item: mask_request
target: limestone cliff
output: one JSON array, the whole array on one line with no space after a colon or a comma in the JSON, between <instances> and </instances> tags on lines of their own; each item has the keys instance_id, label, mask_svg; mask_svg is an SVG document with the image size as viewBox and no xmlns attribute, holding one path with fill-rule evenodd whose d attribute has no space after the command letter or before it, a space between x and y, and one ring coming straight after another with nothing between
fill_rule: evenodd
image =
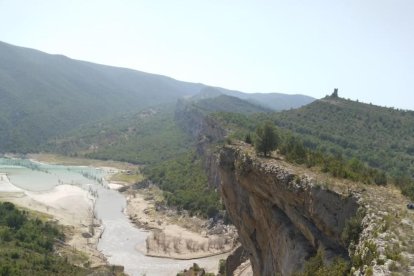
<instances>
[{"instance_id":1,"label":"limestone cliff","mask_svg":"<svg viewBox=\"0 0 414 276\"><path fill-rule=\"evenodd\" d=\"M196 107L192 106L191 102L187 102L183 100L178 101L175 113L175 119L179 126L194 139L197 153L202 159L204 169L207 174L209 187L218 188L220 181L217 163L217 159L215 153L215 149L214 145L219 142L224 140L226 132L221 126L210 117L202 112Z\"/></svg>"},{"instance_id":2,"label":"limestone cliff","mask_svg":"<svg viewBox=\"0 0 414 276\"><path fill-rule=\"evenodd\" d=\"M185 102L179 102L177 106L176 119L180 126L195 139L198 154L202 157L204 168L208 176L210 187L219 188L228 213L238 230L241 242L250 259L255 275L288 275L303 268L305 260L314 255L319 248L324 249L327 261L336 255L350 260L352 275L389 275L396 273L402 275L414 275L414 212L406 210L407 199L397 190L391 186L380 186L357 183L344 179L334 179L329 175L291 165L283 161L282 155L267 159L257 157L249 146L242 143L224 146L217 159L217 145L222 143L227 132L210 117ZM361 232L358 239L349 244L342 242L341 235L348 220L356 214L359 207L366 212L359 224ZM228 260L227 269L232 272L244 259L237 254Z\"/></svg>"},{"instance_id":3,"label":"limestone cliff","mask_svg":"<svg viewBox=\"0 0 414 276\"><path fill-rule=\"evenodd\" d=\"M317 185L312 179L298 173L287 164L279 160L271 159L262 159L237 146L226 146L220 151L219 162L222 198L230 217L238 230L241 242L245 249L249 252L254 274L258 276L274 275L278 273L288 275L303 268L304 262L320 248L324 249L326 258L330 259L339 255L347 259L348 253L347 247L341 240L341 235L347 220L355 215L359 206L356 198L350 196L346 197Z\"/></svg>"}]
</instances>

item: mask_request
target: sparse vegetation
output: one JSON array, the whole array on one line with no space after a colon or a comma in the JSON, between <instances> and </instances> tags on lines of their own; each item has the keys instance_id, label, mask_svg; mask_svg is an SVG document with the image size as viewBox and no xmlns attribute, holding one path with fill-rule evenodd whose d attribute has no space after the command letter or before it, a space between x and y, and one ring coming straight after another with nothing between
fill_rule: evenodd
<instances>
[{"instance_id":1,"label":"sparse vegetation","mask_svg":"<svg viewBox=\"0 0 414 276\"><path fill-rule=\"evenodd\" d=\"M204 268L200 268L198 264L194 262L193 266L188 269L185 269L184 271L177 273L177 276L196 276L200 275L205 276L215 276L215 274L213 273L206 272Z\"/></svg>"},{"instance_id":2,"label":"sparse vegetation","mask_svg":"<svg viewBox=\"0 0 414 276\"><path fill-rule=\"evenodd\" d=\"M361 234L362 228L362 219L364 218L365 214L365 213L364 209L360 208L358 210L356 215L348 220L345 225L344 229L341 235L341 238L343 242L346 246L350 245L351 243L356 244L358 243L360 232Z\"/></svg>"},{"instance_id":3,"label":"sparse vegetation","mask_svg":"<svg viewBox=\"0 0 414 276\"><path fill-rule=\"evenodd\" d=\"M357 268L363 267L364 265L371 266L373 261L379 257L379 254L377 250L377 246L374 242L370 240L371 241L365 241L361 250L360 251L355 253L352 257L352 265Z\"/></svg>"},{"instance_id":4,"label":"sparse vegetation","mask_svg":"<svg viewBox=\"0 0 414 276\"><path fill-rule=\"evenodd\" d=\"M401 259L401 250L399 245L397 244L390 244L385 247L385 254L388 260L389 259L390 259L394 261L400 261Z\"/></svg>"}]
</instances>

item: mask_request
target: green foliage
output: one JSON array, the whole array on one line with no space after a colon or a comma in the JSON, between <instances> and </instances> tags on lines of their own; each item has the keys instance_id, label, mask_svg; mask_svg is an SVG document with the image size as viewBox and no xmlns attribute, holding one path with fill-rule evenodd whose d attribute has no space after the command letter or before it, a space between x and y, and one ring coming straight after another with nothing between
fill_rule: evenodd
<instances>
[{"instance_id":1,"label":"green foliage","mask_svg":"<svg viewBox=\"0 0 414 276\"><path fill-rule=\"evenodd\" d=\"M246 136L244 141L248 144L253 144L253 142L250 134L249 132Z\"/></svg>"},{"instance_id":2,"label":"green foliage","mask_svg":"<svg viewBox=\"0 0 414 276\"><path fill-rule=\"evenodd\" d=\"M226 276L226 260L224 259L220 259L219 261L219 265L218 272L220 275L221 276Z\"/></svg>"},{"instance_id":3,"label":"green foliage","mask_svg":"<svg viewBox=\"0 0 414 276\"><path fill-rule=\"evenodd\" d=\"M385 254L388 260L389 259L390 259L394 261L400 261L401 259L401 249L399 245L397 244L393 244L391 245L387 245L385 248Z\"/></svg>"},{"instance_id":4,"label":"green foliage","mask_svg":"<svg viewBox=\"0 0 414 276\"><path fill-rule=\"evenodd\" d=\"M317 254L306 261L303 272L295 273L292 275L297 276L343 276L348 275L350 268L348 262L343 259L338 257L333 260L332 263L328 264L324 262L324 254L322 250L318 250Z\"/></svg>"},{"instance_id":5,"label":"green foliage","mask_svg":"<svg viewBox=\"0 0 414 276\"><path fill-rule=\"evenodd\" d=\"M374 275L373 272L373 268L372 267L368 267L365 271L365 275L368 276L373 276Z\"/></svg>"},{"instance_id":6,"label":"green foliage","mask_svg":"<svg viewBox=\"0 0 414 276\"><path fill-rule=\"evenodd\" d=\"M384 185L390 180L398 185L404 194L414 199L414 184L412 178L414 174L414 112L381 107L361 103L343 99L338 97L328 97L298 109L271 114L272 119L279 128L287 129L300 136L306 148L320 152L324 155L339 156L344 160L359 160L359 165L353 165L351 171L355 171L363 177L356 177L357 180ZM358 172L357 168L361 165L376 169L377 171ZM346 178L355 179L354 175L346 173ZM339 175L344 173L338 171Z\"/></svg>"},{"instance_id":7,"label":"green foliage","mask_svg":"<svg viewBox=\"0 0 414 276\"><path fill-rule=\"evenodd\" d=\"M341 153L331 153L323 151L307 141L305 141L295 134L285 129L278 128L278 132L280 137L278 145L279 152L284 155L288 161L300 164L304 164L309 167L319 166L322 172L330 173L335 177L349 179L355 181L360 181L369 184L385 185L388 181L386 175L383 171L376 169L370 167L356 158L348 159L344 158ZM227 113L216 113L213 117L224 126L232 131L232 137L243 139L246 132L250 132L255 126L256 122L265 121L270 119L276 114L260 114L246 115ZM409 183L410 179L401 179L401 182L405 182ZM254 145L257 147L257 143Z\"/></svg>"},{"instance_id":8,"label":"green foliage","mask_svg":"<svg viewBox=\"0 0 414 276\"><path fill-rule=\"evenodd\" d=\"M176 206L180 209L184 209L189 211L194 214L199 214L206 217L214 217L221 208L218 193L210 188L208 186L206 173L203 169L200 158L195 153L190 151L190 152L177 156L177 158L171 159L149 167L145 168L144 172L150 180L158 185L163 190L168 205Z\"/></svg>"},{"instance_id":9,"label":"green foliage","mask_svg":"<svg viewBox=\"0 0 414 276\"><path fill-rule=\"evenodd\" d=\"M372 261L378 258L379 257L379 253L378 253L376 244L372 241L365 241L363 247L363 254L361 253L355 253L352 258L352 265L357 268L362 267L365 265L371 265Z\"/></svg>"},{"instance_id":10,"label":"green foliage","mask_svg":"<svg viewBox=\"0 0 414 276\"><path fill-rule=\"evenodd\" d=\"M295 162L301 164L305 163L308 159L308 152L305 148L301 140L298 138L289 134L287 134L284 138L282 145L280 147L280 153L284 154L286 157L288 161ZM312 166L316 165L318 160L314 158L315 159L312 164L309 161L309 167Z\"/></svg>"},{"instance_id":11,"label":"green foliage","mask_svg":"<svg viewBox=\"0 0 414 276\"><path fill-rule=\"evenodd\" d=\"M63 240L64 237L61 231L52 223L30 218L27 212L16 209L12 203L4 202L0 203L0 275L86 275L89 271L69 264L64 258L54 254L54 244L55 240Z\"/></svg>"},{"instance_id":12,"label":"green foliage","mask_svg":"<svg viewBox=\"0 0 414 276\"><path fill-rule=\"evenodd\" d=\"M197 263L193 263L193 266L188 269L183 269L185 270L176 274L178 276L196 276L200 275L207 276L215 276L215 274L213 273L206 273L205 269L204 268L200 268L198 264Z\"/></svg>"},{"instance_id":13,"label":"green foliage","mask_svg":"<svg viewBox=\"0 0 414 276\"><path fill-rule=\"evenodd\" d=\"M271 151L275 150L278 147L280 138L275 127L272 123L268 121L258 127L256 131L256 135L257 137L255 143L255 147L257 152L259 153L263 153L264 156L270 155Z\"/></svg>"},{"instance_id":14,"label":"green foliage","mask_svg":"<svg viewBox=\"0 0 414 276\"><path fill-rule=\"evenodd\" d=\"M341 238L345 246L346 245L347 246L352 243L357 245L359 238L359 236L363 229L362 228L362 221L365 216L365 212L364 209L360 208L357 212L355 216L351 218L346 222L345 226L341 235Z\"/></svg>"},{"instance_id":15,"label":"green foliage","mask_svg":"<svg viewBox=\"0 0 414 276\"><path fill-rule=\"evenodd\" d=\"M114 160L142 164L153 164L170 159L178 155L187 151L192 144L190 138L177 125L174 119L173 106L166 106L161 109L150 109L134 114L126 115L111 120L107 120L95 125L88 125L77 131L65 138L59 139L48 145L48 149L65 154L72 154L76 151L78 155L83 155L89 158L108 160Z\"/></svg>"}]
</instances>

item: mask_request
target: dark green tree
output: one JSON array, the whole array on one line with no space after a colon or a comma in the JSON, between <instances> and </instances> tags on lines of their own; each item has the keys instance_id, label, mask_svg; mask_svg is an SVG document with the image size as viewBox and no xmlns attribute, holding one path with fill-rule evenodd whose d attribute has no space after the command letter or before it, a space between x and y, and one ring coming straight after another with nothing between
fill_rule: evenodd
<instances>
[{"instance_id":1,"label":"dark green tree","mask_svg":"<svg viewBox=\"0 0 414 276\"><path fill-rule=\"evenodd\" d=\"M280 138L277 132L276 128L271 122L267 121L262 125L258 127L256 131L257 137L255 144L256 149L257 153L262 153L265 157L269 155L270 156L271 151L272 151L278 148Z\"/></svg>"},{"instance_id":2,"label":"dark green tree","mask_svg":"<svg viewBox=\"0 0 414 276\"><path fill-rule=\"evenodd\" d=\"M245 142L248 144L252 144L252 141L250 133L248 133L245 138Z\"/></svg>"}]
</instances>

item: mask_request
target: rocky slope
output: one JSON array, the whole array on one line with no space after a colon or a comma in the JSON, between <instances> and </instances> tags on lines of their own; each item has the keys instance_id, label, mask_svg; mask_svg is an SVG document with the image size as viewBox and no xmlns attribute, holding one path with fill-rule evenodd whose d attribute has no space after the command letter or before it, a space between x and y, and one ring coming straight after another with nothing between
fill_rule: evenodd
<instances>
[{"instance_id":1,"label":"rocky slope","mask_svg":"<svg viewBox=\"0 0 414 276\"><path fill-rule=\"evenodd\" d=\"M320 248L324 248L328 258L339 255L347 256L347 249L341 240L341 234L345 226L345 222L356 214L358 207L357 200L352 197L344 197L315 185L311 180L306 177L299 178L289 168L276 164L264 163L233 147L228 146L223 149L220 155L220 165L222 181L221 191L226 208L239 231L241 242L250 253L250 257L255 275L273 275L277 272L287 275L302 268L304 262Z\"/></svg>"},{"instance_id":2,"label":"rocky slope","mask_svg":"<svg viewBox=\"0 0 414 276\"><path fill-rule=\"evenodd\" d=\"M393 272L408 275L413 272L412 246L410 244L413 231L413 214L405 210L405 200L400 193L387 187L370 186L339 180L332 181L329 177L304 168L294 166L282 161L283 157L264 159L256 156L251 147L241 143L237 145L225 145L220 153L219 164L222 198L230 217L238 230L241 242L249 254L254 274L263 276L276 274L289 275L304 268L304 263L320 249L325 252L325 258L328 262L338 255L351 262L353 275L389 275ZM360 238L350 243L344 239L343 233L350 230L348 222L357 215L359 209L365 211L357 225L362 231Z\"/></svg>"}]
</instances>

